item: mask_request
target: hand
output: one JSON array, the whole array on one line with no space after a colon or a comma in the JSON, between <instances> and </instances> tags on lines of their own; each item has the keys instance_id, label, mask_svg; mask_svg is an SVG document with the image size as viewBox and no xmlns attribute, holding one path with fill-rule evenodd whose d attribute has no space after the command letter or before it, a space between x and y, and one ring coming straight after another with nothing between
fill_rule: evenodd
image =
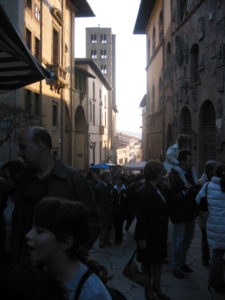
<instances>
[{"instance_id":1,"label":"hand","mask_svg":"<svg viewBox=\"0 0 225 300\"><path fill-rule=\"evenodd\" d=\"M142 250L146 249L147 244L146 241L147 240L139 240L138 243L138 247Z\"/></svg>"}]
</instances>

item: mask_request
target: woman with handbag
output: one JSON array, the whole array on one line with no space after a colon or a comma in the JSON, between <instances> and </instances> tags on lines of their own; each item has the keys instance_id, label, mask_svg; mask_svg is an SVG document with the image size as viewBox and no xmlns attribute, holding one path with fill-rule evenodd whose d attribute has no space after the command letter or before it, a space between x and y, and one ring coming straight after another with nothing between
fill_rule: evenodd
<instances>
[{"instance_id":1,"label":"woman with handbag","mask_svg":"<svg viewBox=\"0 0 225 300\"><path fill-rule=\"evenodd\" d=\"M137 260L142 263L142 267L143 271L147 272L149 276L149 284L145 289L145 295L147 300L151 300L155 299L155 293L161 299L171 299L163 293L161 289L160 282L162 266L164 260L167 256L167 244L168 222L168 218L167 199L169 191L165 176L163 176L165 171L162 164L158 161L150 161L145 166L144 171L145 183L137 190L136 197L136 216L137 220L135 232L135 237L137 244Z\"/></svg>"}]
</instances>

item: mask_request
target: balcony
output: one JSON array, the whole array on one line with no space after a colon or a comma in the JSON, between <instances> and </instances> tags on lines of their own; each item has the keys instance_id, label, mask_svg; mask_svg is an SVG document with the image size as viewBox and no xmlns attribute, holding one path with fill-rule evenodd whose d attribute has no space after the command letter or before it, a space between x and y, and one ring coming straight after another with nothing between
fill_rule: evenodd
<instances>
[{"instance_id":1,"label":"balcony","mask_svg":"<svg viewBox=\"0 0 225 300\"><path fill-rule=\"evenodd\" d=\"M57 63L58 64L50 65L52 64L47 64L46 66L50 71L54 73L54 77L47 83L51 86L52 91L54 88L59 94L61 88L65 88L65 87L67 84L66 78L66 74L67 72Z\"/></svg>"},{"instance_id":2,"label":"balcony","mask_svg":"<svg viewBox=\"0 0 225 300\"><path fill-rule=\"evenodd\" d=\"M102 135L104 134L104 126L99 126L99 134Z\"/></svg>"}]
</instances>

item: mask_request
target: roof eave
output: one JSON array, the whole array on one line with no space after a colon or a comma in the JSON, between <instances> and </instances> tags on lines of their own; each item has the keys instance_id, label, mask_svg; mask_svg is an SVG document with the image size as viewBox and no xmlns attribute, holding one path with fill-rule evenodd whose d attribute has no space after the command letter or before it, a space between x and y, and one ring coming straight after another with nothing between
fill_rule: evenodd
<instances>
[{"instance_id":1,"label":"roof eave","mask_svg":"<svg viewBox=\"0 0 225 300\"><path fill-rule=\"evenodd\" d=\"M112 90L112 86L111 85L106 78L102 73L98 66L94 61L93 59L85 58L75 58L75 63L76 65L83 64L89 64L91 67L95 72L98 76L99 78L108 90Z\"/></svg>"},{"instance_id":2,"label":"roof eave","mask_svg":"<svg viewBox=\"0 0 225 300\"><path fill-rule=\"evenodd\" d=\"M135 26L133 32L135 34L145 34L146 32L146 27L150 16L153 10L156 0L142 0L140 4L140 5L136 21Z\"/></svg>"},{"instance_id":3,"label":"roof eave","mask_svg":"<svg viewBox=\"0 0 225 300\"><path fill-rule=\"evenodd\" d=\"M95 15L93 11L92 10L92 9L89 4L86 0L71 0L71 2L75 5L76 9L76 13L75 17L95 17Z\"/></svg>"}]
</instances>

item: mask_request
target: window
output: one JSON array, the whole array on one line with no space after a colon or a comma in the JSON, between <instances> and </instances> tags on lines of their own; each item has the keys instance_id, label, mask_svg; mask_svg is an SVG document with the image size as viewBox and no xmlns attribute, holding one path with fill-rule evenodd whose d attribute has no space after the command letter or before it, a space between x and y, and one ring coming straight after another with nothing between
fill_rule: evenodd
<instances>
[{"instance_id":1,"label":"window","mask_svg":"<svg viewBox=\"0 0 225 300\"><path fill-rule=\"evenodd\" d=\"M26 0L26 5L31 11L32 9L32 0Z\"/></svg>"},{"instance_id":2,"label":"window","mask_svg":"<svg viewBox=\"0 0 225 300\"><path fill-rule=\"evenodd\" d=\"M93 82L93 100L95 100L95 82Z\"/></svg>"},{"instance_id":3,"label":"window","mask_svg":"<svg viewBox=\"0 0 225 300\"><path fill-rule=\"evenodd\" d=\"M151 112L154 113L155 111L155 87L153 84L152 88L152 92L151 103Z\"/></svg>"},{"instance_id":4,"label":"window","mask_svg":"<svg viewBox=\"0 0 225 300\"><path fill-rule=\"evenodd\" d=\"M154 54L156 47L155 43L156 45L155 37L155 26L153 29L153 33L152 37L153 35L152 41L153 39L152 52Z\"/></svg>"},{"instance_id":5,"label":"window","mask_svg":"<svg viewBox=\"0 0 225 300\"><path fill-rule=\"evenodd\" d=\"M59 63L59 33L54 27L53 29L53 65L58 65Z\"/></svg>"},{"instance_id":6,"label":"window","mask_svg":"<svg viewBox=\"0 0 225 300\"><path fill-rule=\"evenodd\" d=\"M167 44L167 64L170 64L171 60L171 45L169 41Z\"/></svg>"},{"instance_id":7,"label":"window","mask_svg":"<svg viewBox=\"0 0 225 300\"><path fill-rule=\"evenodd\" d=\"M30 90L25 90L25 110L29 113L31 113L32 105L32 94Z\"/></svg>"},{"instance_id":8,"label":"window","mask_svg":"<svg viewBox=\"0 0 225 300\"><path fill-rule=\"evenodd\" d=\"M91 34L91 43L93 44L97 43L97 39L96 34Z\"/></svg>"},{"instance_id":9,"label":"window","mask_svg":"<svg viewBox=\"0 0 225 300\"><path fill-rule=\"evenodd\" d=\"M35 17L39 22L40 20L40 10L38 6L36 4L34 8L34 13Z\"/></svg>"},{"instance_id":10,"label":"window","mask_svg":"<svg viewBox=\"0 0 225 300\"><path fill-rule=\"evenodd\" d=\"M150 39L151 38L147 37L147 59L149 63L151 56L151 44Z\"/></svg>"},{"instance_id":11,"label":"window","mask_svg":"<svg viewBox=\"0 0 225 300\"><path fill-rule=\"evenodd\" d=\"M100 37L100 43L105 44L107 43L106 34L101 34Z\"/></svg>"},{"instance_id":12,"label":"window","mask_svg":"<svg viewBox=\"0 0 225 300\"><path fill-rule=\"evenodd\" d=\"M101 65L101 69L100 67L102 73L105 74L107 73L106 65Z\"/></svg>"},{"instance_id":13,"label":"window","mask_svg":"<svg viewBox=\"0 0 225 300\"><path fill-rule=\"evenodd\" d=\"M95 125L95 104L93 104L93 125Z\"/></svg>"},{"instance_id":14,"label":"window","mask_svg":"<svg viewBox=\"0 0 225 300\"><path fill-rule=\"evenodd\" d=\"M102 107L100 106L99 112L99 116L100 120L99 121L99 125L102 126Z\"/></svg>"},{"instance_id":15,"label":"window","mask_svg":"<svg viewBox=\"0 0 225 300\"><path fill-rule=\"evenodd\" d=\"M31 31L29 31L26 27L26 38L25 36L26 40L26 44L27 46L31 51L31 45L32 47L31 42Z\"/></svg>"},{"instance_id":16,"label":"window","mask_svg":"<svg viewBox=\"0 0 225 300\"><path fill-rule=\"evenodd\" d=\"M108 126L107 125L107 115L105 111L104 122L104 127Z\"/></svg>"},{"instance_id":17,"label":"window","mask_svg":"<svg viewBox=\"0 0 225 300\"><path fill-rule=\"evenodd\" d=\"M106 59L107 58L106 51L107 50L101 50L101 59Z\"/></svg>"},{"instance_id":18,"label":"window","mask_svg":"<svg viewBox=\"0 0 225 300\"><path fill-rule=\"evenodd\" d=\"M35 37L35 56L39 61L40 59L40 40L39 39Z\"/></svg>"},{"instance_id":19,"label":"window","mask_svg":"<svg viewBox=\"0 0 225 300\"><path fill-rule=\"evenodd\" d=\"M159 42L161 42L163 38L163 13L161 10L159 17Z\"/></svg>"},{"instance_id":20,"label":"window","mask_svg":"<svg viewBox=\"0 0 225 300\"><path fill-rule=\"evenodd\" d=\"M107 158L107 149L106 142L104 148L105 152L104 150L105 154L105 161Z\"/></svg>"},{"instance_id":21,"label":"window","mask_svg":"<svg viewBox=\"0 0 225 300\"><path fill-rule=\"evenodd\" d=\"M167 69L166 74L167 72L166 76L167 74L167 79L169 82L172 78L171 73L171 44L169 41L167 44L167 59L166 63Z\"/></svg>"},{"instance_id":22,"label":"window","mask_svg":"<svg viewBox=\"0 0 225 300\"><path fill-rule=\"evenodd\" d=\"M89 119L91 123L92 121L92 103L89 103Z\"/></svg>"},{"instance_id":23,"label":"window","mask_svg":"<svg viewBox=\"0 0 225 300\"><path fill-rule=\"evenodd\" d=\"M38 116L40 115L40 95L36 93L35 94L35 115Z\"/></svg>"},{"instance_id":24,"label":"window","mask_svg":"<svg viewBox=\"0 0 225 300\"><path fill-rule=\"evenodd\" d=\"M52 110L53 108L52 115L52 123L53 127L57 127L58 125L58 105L57 103L53 103Z\"/></svg>"},{"instance_id":25,"label":"window","mask_svg":"<svg viewBox=\"0 0 225 300\"><path fill-rule=\"evenodd\" d=\"M93 59L97 59L97 53L95 49L92 49L91 52L91 58Z\"/></svg>"},{"instance_id":26,"label":"window","mask_svg":"<svg viewBox=\"0 0 225 300\"><path fill-rule=\"evenodd\" d=\"M199 79L199 46L196 44L194 44L191 49L190 67L190 79L191 83L197 82Z\"/></svg>"}]
</instances>

